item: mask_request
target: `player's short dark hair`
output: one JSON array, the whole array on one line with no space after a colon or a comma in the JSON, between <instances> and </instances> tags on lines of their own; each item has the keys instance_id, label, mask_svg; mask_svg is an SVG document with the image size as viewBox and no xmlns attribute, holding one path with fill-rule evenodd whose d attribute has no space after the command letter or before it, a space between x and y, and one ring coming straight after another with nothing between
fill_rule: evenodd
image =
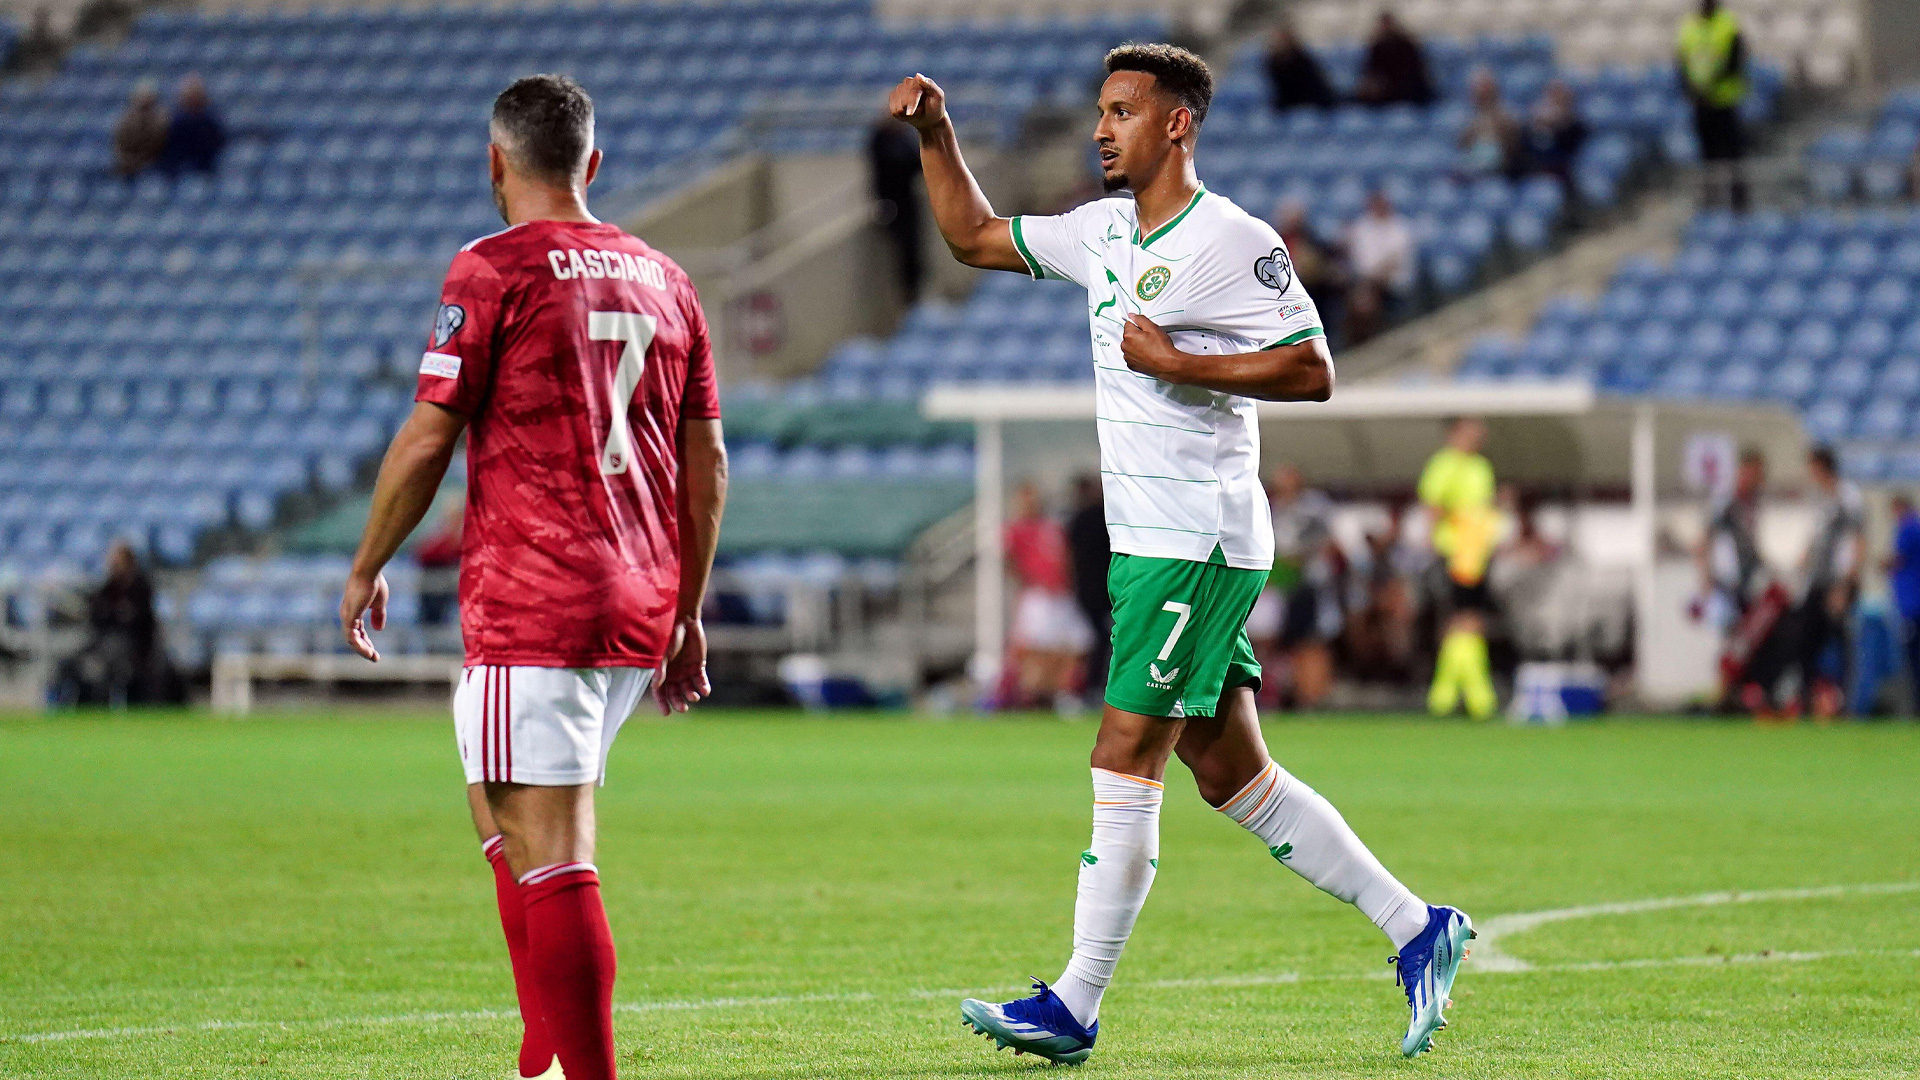
<instances>
[{"instance_id":1,"label":"player's short dark hair","mask_svg":"<svg viewBox=\"0 0 1920 1080\"><path fill-rule=\"evenodd\" d=\"M1164 43L1130 43L1112 49L1105 57L1105 69L1108 74L1124 71L1138 71L1154 76L1158 87L1191 112L1193 127L1198 128L1206 118L1214 91L1214 78L1206 62L1187 49Z\"/></svg>"},{"instance_id":2,"label":"player's short dark hair","mask_svg":"<svg viewBox=\"0 0 1920 1080\"><path fill-rule=\"evenodd\" d=\"M1831 446L1821 444L1813 447L1809 452L1808 459L1810 464L1817 465L1830 474L1838 474L1838 461L1836 453Z\"/></svg>"},{"instance_id":3,"label":"player's short dark hair","mask_svg":"<svg viewBox=\"0 0 1920 1080\"><path fill-rule=\"evenodd\" d=\"M579 180L593 146L594 110L591 98L579 84L566 75L538 74L518 79L498 95L493 105L492 122L507 143L519 166L542 177L569 185Z\"/></svg>"}]
</instances>

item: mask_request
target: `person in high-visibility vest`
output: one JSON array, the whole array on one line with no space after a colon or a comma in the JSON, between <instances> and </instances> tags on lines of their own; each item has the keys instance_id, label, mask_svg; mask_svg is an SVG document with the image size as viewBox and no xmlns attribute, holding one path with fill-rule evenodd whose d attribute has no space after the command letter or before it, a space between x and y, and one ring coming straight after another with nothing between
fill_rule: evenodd
<instances>
[{"instance_id":1,"label":"person in high-visibility vest","mask_svg":"<svg viewBox=\"0 0 1920 1080\"><path fill-rule=\"evenodd\" d=\"M1486 577L1501 530L1493 467L1481 452L1487 434L1484 421L1462 417L1449 424L1446 445L1430 459L1419 480L1418 497L1433 513L1432 544L1443 561L1451 590L1450 614L1439 650L1429 698L1429 710L1436 715L1450 715L1463 701L1469 716L1485 720L1497 707L1486 639L1487 620L1493 608Z\"/></svg>"},{"instance_id":2,"label":"person in high-visibility vest","mask_svg":"<svg viewBox=\"0 0 1920 1080\"><path fill-rule=\"evenodd\" d=\"M1680 79L1693 105L1695 126L1703 161L1709 163L1707 196L1713 202L1718 176L1724 174L1728 183L1728 202L1737 213L1747 207L1747 189L1735 163L1744 155L1744 136L1738 109L1748 93L1744 40L1737 19L1716 0L1701 0L1699 11L1683 20L1676 39L1677 65ZM1727 163L1717 170L1710 168L1716 163Z\"/></svg>"}]
</instances>

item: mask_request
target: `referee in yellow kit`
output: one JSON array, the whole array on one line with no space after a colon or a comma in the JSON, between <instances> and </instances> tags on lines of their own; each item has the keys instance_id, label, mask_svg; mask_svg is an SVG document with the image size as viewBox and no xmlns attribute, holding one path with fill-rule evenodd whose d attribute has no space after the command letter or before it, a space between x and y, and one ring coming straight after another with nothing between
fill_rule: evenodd
<instances>
[{"instance_id":1,"label":"referee in yellow kit","mask_svg":"<svg viewBox=\"0 0 1920 1080\"><path fill-rule=\"evenodd\" d=\"M1464 701L1467 713L1478 720L1491 716L1497 707L1486 642L1486 622L1493 609L1486 576L1500 532L1493 467L1481 451L1488 433L1482 420L1462 417L1449 422L1445 446L1430 459L1420 478L1418 496L1434 513L1432 543L1445 564L1451 587L1451 613L1441 642L1429 698L1429 710L1436 715L1449 715Z\"/></svg>"}]
</instances>

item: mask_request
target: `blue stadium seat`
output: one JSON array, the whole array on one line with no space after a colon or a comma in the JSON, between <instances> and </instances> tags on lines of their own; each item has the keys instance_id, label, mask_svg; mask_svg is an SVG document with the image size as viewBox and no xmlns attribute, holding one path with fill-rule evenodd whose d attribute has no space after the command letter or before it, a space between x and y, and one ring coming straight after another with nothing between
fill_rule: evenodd
<instances>
[{"instance_id":1,"label":"blue stadium seat","mask_svg":"<svg viewBox=\"0 0 1920 1080\"><path fill-rule=\"evenodd\" d=\"M1858 400L1866 396L1874 381L1876 373L1874 365L1868 360L1858 357L1846 357L1827 366L1820 379L1820 387L1822 395Z\"/></svg>"},{"instance_id":2,"label":"blue stadium seat","mask_svg":"<svg viewBox=\"0 0 1920 1080\"><path fill-rule=\"evenodd\" d=\"M1810 438L1823 442L1834 442L1850 434L1853 425L1855 409L1850 401L1836 398L1821 398L1807 408L1803 416L1803 423Z\"/></svg>"},{"instance_id":3,"label":"blue stadium seat","mask_svg":"<svg viewBox=\"0 0 1920 1080\"><path fill-rule=\"evenodd\" d=\"M1888 355L1893 349L1895 336L1891 326L1885 319L1861 318L1849 322L1843 332L1840 344L1840 352L1845 355L1862 357L1869 360L1876 361Z\"/></svg>"},{"instance_id":4,"label":"blue stadium seat","mask_svg":"<svg viewBox=\"0 0 1920 1080\"><path fill-rule=\"evenodd\" d=\"M1909 435L1911 410L1906 400L1879 399L1868 403L1855 418L1850 434L1857 438L1887 442L1896 441Z\"/></svg>"},{"instance_id":5,"label":"blue stadium seat","mask_svg":"<svg viewBox=\"0 0 1920 1080\"><path fill-rule=\"evenodd\" d=\"M1734 335L1727 323L1718 319L1709 318L1695 321L1687 327L1681 341L1681 347L1686 354L1711 362L1722 360L1732 351L1735 341Z\"/></svg>"},{"instance_id":6,"label":"blue stadium seat","mask_svg":"<svg viewBox=\"0 0 1920 1080\"><path fill-rule=\"evenodd\" d=\"M1877 396L1910 401L1920 397L1920 357L1910 356L1901 356L1887 362L1880 371L1875 381L1872 392Z\"/></svg>"},{"instance_id":7,"label":"blue stadium seat","mask_svg":"<svg viewBox=\"0 0 1920 1080\"><path fill-rule=\"evenodd\" d=\"M1726 365L1713 375L1709 391L1714 396L1735 399L1748 399L1760 396L1765 386L1765 375L1759 363L1748 361L1738 361Z\"/></svg>"}]
</instances>

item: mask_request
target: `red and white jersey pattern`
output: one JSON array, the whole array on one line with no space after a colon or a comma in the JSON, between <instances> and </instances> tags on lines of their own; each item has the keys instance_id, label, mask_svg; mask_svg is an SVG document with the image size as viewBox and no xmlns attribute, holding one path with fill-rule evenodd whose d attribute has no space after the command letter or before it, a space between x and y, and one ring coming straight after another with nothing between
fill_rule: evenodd
<instances>
[{"instance_id":1,"label":"red and white jersey pattern","mask_svg":"<svg viewBox=\"0 0 1920 1080\"><path fill-rule=\"evenodd\" d=\"M679 436L683 420L719 418L718 393L706 322L690 280L669 258L610 224L532 221L472 242L453 260L429 348L423 358L416 397L468 416L468 487L459 597L468 664L570 668L657 666L664 658L676 606L680 572L677 503Z\"/></svg>"}]
</instances>

